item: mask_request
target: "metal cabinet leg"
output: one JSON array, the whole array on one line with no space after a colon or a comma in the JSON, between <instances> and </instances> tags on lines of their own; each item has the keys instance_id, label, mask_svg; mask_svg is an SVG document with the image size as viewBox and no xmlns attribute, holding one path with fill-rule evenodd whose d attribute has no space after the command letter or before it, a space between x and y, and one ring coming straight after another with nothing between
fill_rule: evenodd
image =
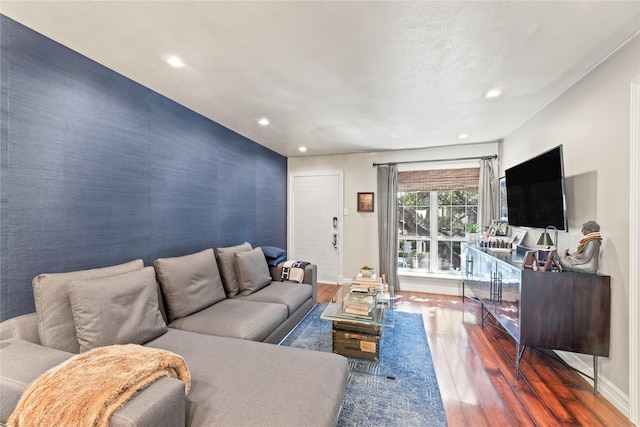
<instances>
[{"instance_id":1,"label":"metal cabinet leg","mask_svg":"<svg viewBox=\"0 0 640 427\"><path fill-rule=\"evenodd\" d=\"M465 301L465 283L463 279L462 284L462 302L464 305Z\"/></svg>"},{"instance_id":2,"label":"metal cabinet leg","mask_svg":"<svg viewBox=\"0 0 640 427\"><path fill-rule=\"evenodd\" d=\"M593 358L594 368L594 377L593 375L594 381L594 396L597 396L598 382L598 356L594 354Z\"/></svg>"},{"instance_id":3,"label":"metal cabinet leg","mask_svg":"<svg viewBox=\"0 0 640 427\"><path fill-rule=\"evenodd\" d=\"M518 343L516 343L516 358L515 362L516 380L520 379L519 378L519 364L522 357L526 349L526 346L522 346Z\"/></svg>"}]
</instances>

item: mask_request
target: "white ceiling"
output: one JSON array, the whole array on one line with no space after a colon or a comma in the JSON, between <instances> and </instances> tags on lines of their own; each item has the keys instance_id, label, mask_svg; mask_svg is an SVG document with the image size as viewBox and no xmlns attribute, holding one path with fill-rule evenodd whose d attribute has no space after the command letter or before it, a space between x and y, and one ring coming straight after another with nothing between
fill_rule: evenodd
<instances>
[{"instance_id":1,"label":"white ceiling","mask_svg":"<svg viewBox=\"0 0 640 427\"><path fill-rule=\"evenodd\" d=\"M459 133L470 134L464 143L488 142L504 138L640 30L640 1L546 1L500 2L472 1L300 1L0 1L2 13L128 77L285 156L337 154L460 144ZM163 61L170 55L179 55L188 66L174 70ZM486 100L483 93L495 87L504 88L502 97ZM262 128L256 120L266 116L272 124ZM301 154L297 147L306 146L309 152Z\"/></svg>"}]
</instances>

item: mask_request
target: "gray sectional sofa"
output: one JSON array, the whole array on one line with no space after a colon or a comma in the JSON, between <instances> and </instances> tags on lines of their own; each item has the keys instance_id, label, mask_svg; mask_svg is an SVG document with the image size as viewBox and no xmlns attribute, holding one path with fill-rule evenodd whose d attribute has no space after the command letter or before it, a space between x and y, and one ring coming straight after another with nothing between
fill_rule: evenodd
<instances>
[{"instance_id":1,"label":"gray sectional sofa","mask_svg":"<svg viewBox=\"0 0 640 427\"><path fill-rule=\"evenodd\" d=\"M5 423L28 385L42 373L79 353L106 345L131 343L169 351L182 356L191 374L191 388L186 397L184 382L165 376L138 393L115 413L110 422L110 426L333 426L337 421L347 380L348 369L346 359L339 355L272 345L280 342L315 305L317 289L315 264L306 266L303 283L280 282L280 266L268 267L262 251L246 243L235 247L210 249L180 257L156 259L153 267L145 267L140 259L116 266L65 273L43 274L33 279L36 312L7 320L0 325L0 422Z\"/></svg>"}]
</instances>

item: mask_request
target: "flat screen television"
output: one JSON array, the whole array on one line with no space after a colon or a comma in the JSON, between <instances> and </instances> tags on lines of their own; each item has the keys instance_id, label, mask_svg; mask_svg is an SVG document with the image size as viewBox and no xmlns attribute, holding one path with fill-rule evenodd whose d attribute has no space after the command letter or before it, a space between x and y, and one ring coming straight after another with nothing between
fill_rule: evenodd
<instances>
[{"instance_id":1,"label":"flat screen television","mask_svg":"<svg viewBox=\"0 0 640 427\"><path fill-rule=\"evenodd\" d=\"M563 159L562 144L546 152L524 162L505 170L505 178L507 197L508 224L514 226L545 228L551 224L559 230L568 230L567 223L564 184Z\"/></svg>"}]
</instances>

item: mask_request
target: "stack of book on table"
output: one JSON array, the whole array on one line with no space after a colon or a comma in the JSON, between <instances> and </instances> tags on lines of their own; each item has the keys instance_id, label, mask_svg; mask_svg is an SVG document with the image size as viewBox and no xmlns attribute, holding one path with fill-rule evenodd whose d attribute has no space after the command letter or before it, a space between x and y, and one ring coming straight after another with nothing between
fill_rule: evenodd
<instances>
[{"instance_id":1,"label":"stack of book on table","mask_svg":"<svg viewBox=\"0 0 640 427\"><path fill-rule=\"evenodd\" d=\"M375 298L371 295L367 295L350 293L345 296L343 300L343 315L350 317L366 319L373 319L371 311L373 310L375 303Z\"/></svg>"},{"instance_id":2,"label":"stack of book on table","mask_svg":"<svg viewBox=\"0 0 640 427\"><path fill-rule=\"evenodd\" d=\"M382 288L382 283L380 279L376 278L371 278L358 275L360 276L353 279L352 278L350 291L356 293L371 294L375 294Z\"/></svg>"}]
</instances>

